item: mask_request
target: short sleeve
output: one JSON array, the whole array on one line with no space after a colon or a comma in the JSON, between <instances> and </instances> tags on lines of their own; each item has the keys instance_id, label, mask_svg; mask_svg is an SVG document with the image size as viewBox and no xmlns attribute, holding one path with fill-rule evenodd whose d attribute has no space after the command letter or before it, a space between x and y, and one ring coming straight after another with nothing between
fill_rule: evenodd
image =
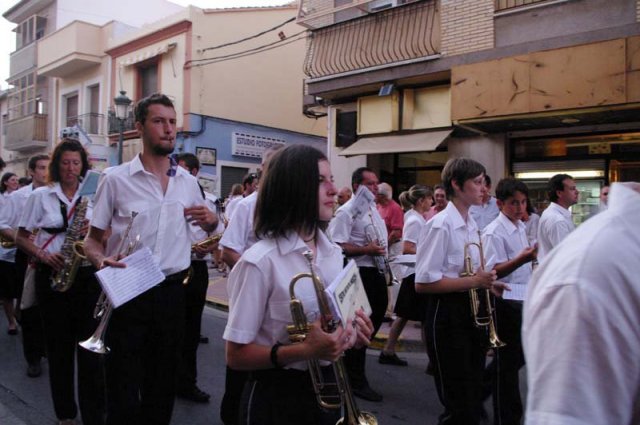
<instances>
[{"instance_id":1,"label":"short sleeve","mask_svg":"<svg viewBox=\"0 0 640 425\"><path fill-rule=\"evenodd\" d=\"M503 238L492 232L485 232L482 237L485 262L485 269L490 270L494 268L496 264L500 264L508 261L509 260L505 246L505 242Z\"/></svg>"},{"instance_id":2,"label":"short sleeve","mask_svg":"<svg viewBox=\"0 0 640 425\"><path fill-rule=\"evenodd\" d=\"M353 220L350 215L345 209L339 209L336 213L336 215L330 222L328 230L332 241L336 243L348 243L350 239L351 231L353 223Z\"/></svg>"},{"instance_id":3,"label":"short sleeve","mask_svg":"<svg viewBox=\"0 0 640 425\"><path fill-rule=\"evenodd\" d=\"M432 283L442 279L446 262L446 254L448 249L450 236L447 227L435 226L433 219L424 226L418 241L416 257L416 269L415 280L416 284Z\"/></svg>"},{"instance_id":4,"label":"short sleeve","mask_svg":"<svg viewBox=\"0 0 640 425\"><path fill-rule=\"evenodd\" d=\"M36 229L40 228L40 222L44 214L44 208L42 204L42 191L33 191L27 200L24 208L24 212L19 223L19 227L24 229L30 232Z\"/></svg>"},{"instance_id":5,"label":"short sleeve","mask_svg":"<svg viewBox=\"0 0 640 425\"><path fill-rule=\"evenodd\" d=\"M102 230L106 230L110 227L114 209L114 183L111 175L106 175L99 183L97 191L93 200L93 211L90 223L91 226Z\"/></svg>"},{"instance_id":6,"label":"short sleeve","mask_svg":"<svg viewBox=\"0 0 640 425\"><path fill-rule=\"evenodd\" d=\"M231 249L241 255L247 248L247 243L249 239L249 232L254 231L250 226L249 214L252 212L251 203L244 202L236 205L236 207L222 238L219 245Z\"/></svg>"}]
</instances>

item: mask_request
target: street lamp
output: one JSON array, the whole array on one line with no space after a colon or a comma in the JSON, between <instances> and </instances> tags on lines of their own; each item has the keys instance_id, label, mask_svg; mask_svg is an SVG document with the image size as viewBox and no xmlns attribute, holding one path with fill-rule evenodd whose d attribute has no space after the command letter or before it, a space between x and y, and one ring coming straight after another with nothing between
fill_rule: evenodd
<instances>
[{"instance_id":1,"label":"street lamp","mask_svg":"<svg viewBox=\"0 0 640 425\"><path fill-rule=\"evenodd\" d=\"M125 122L128 117L128 113L129 107L132 102L133 101L126 96L126 91L121 90L119 95L114 98L115 110L115 115L119 122L119 131L118 154L118 165L122 164L123 160L123 153L124 131Z\"/></svg>"}]
</instances>

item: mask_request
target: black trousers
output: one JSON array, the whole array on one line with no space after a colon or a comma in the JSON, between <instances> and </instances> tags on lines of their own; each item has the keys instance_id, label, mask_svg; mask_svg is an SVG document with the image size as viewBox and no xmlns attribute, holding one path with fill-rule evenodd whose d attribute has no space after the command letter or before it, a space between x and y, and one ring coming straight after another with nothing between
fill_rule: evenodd
<instances>
[{"instance_id":1,"label":"black trousers","mask_svg":"<svg viewBox=\"0 0 640 425\"><path fill-rule=\"evenodd\" d=\"M43 326L40 308L38 305L23 310L18 306L18 314L22 337L24 357L28 364L33 364L38 363L45 354L45 348ZM26 270L28 263L28 256L19 248L16 252L16 276L19 292L18 297L18 301L20 301L24 287L24 279Z\"/></svg>"},{"instance_id":2,"label":"black trousers","mask_svg":"<svg viewBox=\"0 0 640 425\"><path fill-rule=\"evenodd\" d=\"M371 267L359 267L359 272L363 282L365 291L372 309L371 319L374 327L372 338L376 335L382 323L388 303L388 292L385 277L378 272L377 268ZM361 388L368 385L365 371L366 355L366 346L359 349L354 348L346 351L344 359L345 364L352 388Z\"/></svg>"},{"instance_id":3,"label":"black trousers","mask_svg":"<svg viewBox=\"0 0 640 425\"><path fill-rule=\"evenodd\" d=\"M341 409L334 409L328 410L320 408L316 400L309 372L290 369L269 369L250 373L242 394L239 423L245 425L335 425L341 415ZM328 382L336 382L332 374L332 367L322 367L323 374Z\"/></svg>"},{"instance_id":4,"label":"black trousers","mask_svg":"<svg viewBox=\"0 0 640 425\"><path fill-rule=\"evenodd\" d=\"M475 425L481 422L483 375L488 342L486 330L475 328L472 320L468 292L431 295L425 322L425 329L428 355L433 365L435 383L439 399L444 407L444 412L440 415L438 423L442 425Z\"/></svg>"},{"instance_id":5,"label":"black trousers","mask_svg":"<svg viewBox=\"0 0 640 425\"><path fill-rule=\"evenodd\" d=\"M95 269L88 267L80 268L72 287L67 292L57 292L51 289L50 283L51 269L44 265L38 265L36 272L36 293L43 319L51 390L55 412L58 419L72 419L77 416L78 408L75 401L75 384L74 373L77 358L78 383L78 399L83 425L104 424L105 403L103 357L78 347L78 343L90 337L97 326L97 322L93 317L94 308L100 292L100 287L93 275Z\"/></svg>"},{"instance_id":6,"label":"black trousers","mask_svg":"<svg viewBox=\"0 0 640 425\"><path fill-rule=\"evenodd\" d=\"M177 371L181 348L185 312L184 291L182 280L186 274L182 273L171 276L156 286L114 310L108 328L105 341L111 351L106 357L107 415L107 425L166 425L170 424L174 403Z\"/></svg>"},{"instance_id":7,"label":"black trousers","mask_svg":"<svg viewBox=\"0 0 640 425\"><path fill-rule=\"evenodd\" d=\"M201 329L201 320L203 311L205 304L208 285L208 270L206 261L202 260L192 260L191 265L193 271L191 278L188 284L183 286L185 294L185 327L182 348L182 353L178 378L178 387L187 389L196 385L197 379L197 351L199 344Z\"/></svg>"},{"instance_id":8,"label":"black trousers","mask_svg":"<svg viewBox=\"0 0 640 425\"><path fill-rule=\"evenodd\" d=\"M513 301L496 298L496 322L497 332L501 340L507 344L503 347L495 350L492 382L493 386L492 391L493 395L494 421L495 425L520 425L523 414L523 408L520 395L519 376L519 370L526 364L522 348L521 335L522 313L522 302Z\"/></svg>"},{"instance_id":9,"label":"black trousers","mask_svg":"<svg viewBox=\"0 0 640 425\"><path fill-rule=\"evenodd\" d=\"M246 382L250 375L249 372L235 370L226 366L225 385L225 392L223 396L220 408L220 416L224 425L239 425L239 416L242 393Z\"/></svg>"}]
</instances>

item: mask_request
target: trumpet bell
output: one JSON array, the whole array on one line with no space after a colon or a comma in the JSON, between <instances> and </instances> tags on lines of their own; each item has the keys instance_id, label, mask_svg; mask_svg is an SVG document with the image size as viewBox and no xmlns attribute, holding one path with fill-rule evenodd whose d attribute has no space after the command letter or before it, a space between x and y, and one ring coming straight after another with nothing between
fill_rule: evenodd
<instances>
[{"instance_id":1,"label":"trumpet bell","mask_svg":"<svg viewBox=\"0 0 640 425\"><path fill-rule=\"evenodd\" d=\"M100 354L105 354L109 353L110 349L106 346L101 338L95 336L91 336L90 338L84 341L79 343L80 347L95 353Z\"/></svg>"},{"instance_id":2,"label":"trumpet bell","mask_svg":"<svg viewBox=\"0 0 640 425\"><path fill-rule=\"evenodd\" d=\"M349 421L344 417L339 420L335 425L378 425L378 422L374 415L368 412L364 411L360 411L358 416L355 419L355 421Z\"/></svg>"}]
</instances>

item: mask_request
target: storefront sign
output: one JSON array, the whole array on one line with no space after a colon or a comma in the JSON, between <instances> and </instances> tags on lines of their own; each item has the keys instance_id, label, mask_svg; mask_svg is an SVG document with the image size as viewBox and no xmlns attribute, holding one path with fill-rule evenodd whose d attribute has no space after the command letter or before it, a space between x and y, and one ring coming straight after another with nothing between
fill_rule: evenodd
<instances>
[{"instance_id":1,"label":"storefront sign","mask_svg":"<svg viewBox=\"0 0 640 425\"><path fill-rule=\"evenodd\" d=\"M243 133L235 132L232 135L232 155L256 158L262 158L264 151L272 147L279 145L285 145L285 140L261 136L247 134Z\"/></svg>"}]
</instances>

